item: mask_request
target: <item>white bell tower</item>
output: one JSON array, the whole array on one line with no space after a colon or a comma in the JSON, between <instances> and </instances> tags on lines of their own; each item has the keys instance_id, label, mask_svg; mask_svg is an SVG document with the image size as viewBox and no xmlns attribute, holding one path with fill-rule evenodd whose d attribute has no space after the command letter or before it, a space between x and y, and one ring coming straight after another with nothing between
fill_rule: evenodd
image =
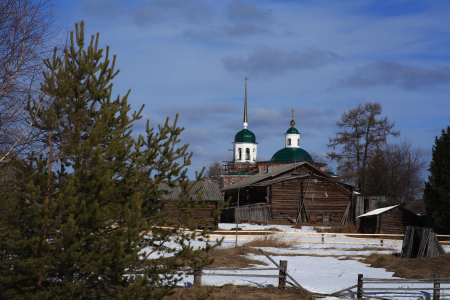
<instances>
[{"instance_id":1,"label":"white bell tower","mask_svg":"<svg viewBox=\"0 0 450 300\"><path fill-rule=\"evenodd\" d=\"M289 128L285 134L285 148L300 148L300 134L296 128L294 127L296 123L295 124L293 113L294 113L294 109L292 107L292 119L290 123L291 127L292 128Z\"/></svg>"},{"instance_id":2,"label":"white bell tower","mask_svg":"<svg viewBox=\"0 0 450 300\"><path fill-rule=\"evenodd\" d=\"M233 161L237 163L256 163L257 159L257 146L256 139L255 135L251 131L247 129L248 125L247 112L247 78L245 78L245 93L244 114L243 125L244 129L239 132L235 135L235 141L233 142L234 148L234 157Z\"/></svg>"}]
</instances>

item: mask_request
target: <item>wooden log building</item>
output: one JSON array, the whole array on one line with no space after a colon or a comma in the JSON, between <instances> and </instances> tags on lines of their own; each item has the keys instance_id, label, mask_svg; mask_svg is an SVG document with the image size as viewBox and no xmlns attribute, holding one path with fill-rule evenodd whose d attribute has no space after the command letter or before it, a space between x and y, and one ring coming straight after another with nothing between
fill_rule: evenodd
<instances>
[{"instance_id":1,"label":"wooden log building","mask_svg":"<svg viewBox=\"0 0 450 300\"><path fill-rule=\"evenodd\" d=\"M230 207L222 212L222 222L235 222L236 210L239 197L239 207L237 215L240 221L259 221L283 223L302 222L315 223L337 223L353 219L352 196L353 186L341 182L307 162L302 162L278 166L261 173L256 174L223 189L225 200L231 198Z\"/></svg>"},{"instance_id":2,"label":"wooden log building","mask_svg":"<svg viewBox=\"0 0 450 300\"><path fill-rule=\"evenodd\" d=\"M360 220L359 225L359 231L363 233L383 234L404 234L407 226L420 226L420 218L414 213L407 209L402 205L388 206L390 207L379 208L357 217Z\"/></svg>"},{"instance_id":3,"label":"wooden log building","mask_svg":"<svg viewBox=\"0 0 450 300\"><path fill-rule=\"evenodd\" d=\"M193 186L192 189L193 193L190 200L194 201L198 200L197 206L192 211L192 215L194 219L203 220L207 223L217 224L219 220L212 217L212 213L213 209L216 209L222 205L223 196L218 183L214 181L196 181L192 182ZM159 188L165 192L165 194L161 200L167 200L163 205L163 209L168 210L173 210L177 207L171 203L179 200L182 195L182 191L179 185L172 187L162 183ZM197 199L200 195L199 194L201 191L201 198ZM205 224L199 224L200 226Z\"/></svg>"}]
</instances>

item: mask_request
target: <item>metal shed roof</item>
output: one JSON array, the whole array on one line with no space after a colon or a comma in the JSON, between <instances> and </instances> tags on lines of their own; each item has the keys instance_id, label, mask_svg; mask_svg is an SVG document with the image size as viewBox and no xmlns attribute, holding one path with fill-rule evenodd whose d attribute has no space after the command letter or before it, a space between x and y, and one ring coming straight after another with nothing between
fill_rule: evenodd
<instances>
[{"instance_id":1,"label":"metal shed roof","mask_svg":"<svg viewBox=\"0 0 450 300\"><path fill-rule=\"evenodd\" d=\"M369 216L373 216L378 215L382 213L386 212L394 208L400 206L398 205L394 205L396 206L392 206L381 208L376 209L359 216L357 218Z\"/></svg>"}]
</instances>

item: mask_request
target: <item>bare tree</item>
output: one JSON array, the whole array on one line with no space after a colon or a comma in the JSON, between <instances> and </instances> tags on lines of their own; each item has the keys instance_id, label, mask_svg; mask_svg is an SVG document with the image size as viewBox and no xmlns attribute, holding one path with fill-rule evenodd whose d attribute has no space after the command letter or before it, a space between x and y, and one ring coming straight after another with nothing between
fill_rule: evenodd
<instances>
[{"instance_id":1,"label":"bare tree","mask_svg":"<svg viewBox=\"0 0 450 300\"><path fill-rule=\"evenodd\" d=\"M29 100L38 100L40 96L40 84L42 80L43 60L51 55L55 38L59 28L55 18L53 0L2 0L0 4L0 145L6 152L0 156L0 161L17 156L31 144L33 133L32 120L26 112L25 108Z\"/></svg>"},{"instance_id":2,"label":"bare tree","mask_svg":"<svg viewBox=\"0 0 450 300\"><path fill-rule=\"evenodd\" d=\"M336 122L340 130L336 132L335 138L329 138L329 143L327 146L333 149L340 148L340 152L327 152L327 157L335 161L339 164L337 170L340 176L346 181L355 184L362 191L365 184L365 176L368 160L378 144L386 143L386 138L390 135L397 137L401 132L393 130L395 123L390 122L387 117L376 119L382 112L382 104L369 102L364 105L361 104L354 108L342 114L341 120Z\"/></svg>"},{"instance_id":3,"label":"bare tree","mask_svg":"<svg viewBox=\"0 0 450 300\"><path fill-rule=\"evenodd\" d=\"M364 192L371 195L387 196L392 204L404 202L410 202L421 198L423 192L424 182L423 172L428 161L427 158L419 148L413 148L411 141L405 139L400 142L388 144L376 150L374 156L369 159L367 174L367 183L365 187Z\"/></svg>"},{"instance_id":4,"label":"bare tree","mask_svg":"<svg viewBox=\"0 0 450 300\"><path fill-rule=\"evenodd\" d=\"M210 180L215 181L218 183L220 188L223 188L222 168L221 164L218 162L212 162L207 169L206 174L206 179Z\"/></svg>"},{"instance_id":5,"label":"bare tree","mask_svg":"<svg viewBox=\"0 0 450 300\"><path fill-rule=\"evenodd\" d=\"M318 163L326 164L324 171L326 172L330 172L334 173L335 171L331 165L330 166L330 161L325 155L321 155L315 152L309 152L310 155L313 161L313 162Z\"/></svg>"}]
</instances>

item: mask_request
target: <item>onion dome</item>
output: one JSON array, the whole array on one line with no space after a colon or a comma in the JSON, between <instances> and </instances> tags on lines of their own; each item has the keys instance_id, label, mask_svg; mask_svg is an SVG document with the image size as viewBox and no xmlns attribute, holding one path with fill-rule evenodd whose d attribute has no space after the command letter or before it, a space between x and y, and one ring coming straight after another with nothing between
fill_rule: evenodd
<instances>
[{"instance_id":1,"label":"onion dome","mask_svg":"<svg viewBox=\"0 0 450 300\"><path fill-rule=\"evenodd\" d=\"M244 129L240 131L235 135L235 139L234 142L241 142L252 143L256 143L256 138L254 133L247 129Z\"/></svg>"},{"instance_id":2,"label":"onion dome","mask_svg":"<svg viewBox=\"0 0 450 300\"><path fill-rule=\"evenodd\" d=\"M293 128L289 128L286 133L289 134L299 134L298 130L297 129L292 127Z\"/></svg>"},{"instance_id":3,"label":"onion dome","mask_svg":"<svg viewBox=\"0 0 450 300\"><path fill-rule=\"evenodd\" d=\"M299 148L284 148L278 151L272 156L271 161L276 162L313 162L313 161L309 153L303 149Z\"/></svg>"}]
</instances>

